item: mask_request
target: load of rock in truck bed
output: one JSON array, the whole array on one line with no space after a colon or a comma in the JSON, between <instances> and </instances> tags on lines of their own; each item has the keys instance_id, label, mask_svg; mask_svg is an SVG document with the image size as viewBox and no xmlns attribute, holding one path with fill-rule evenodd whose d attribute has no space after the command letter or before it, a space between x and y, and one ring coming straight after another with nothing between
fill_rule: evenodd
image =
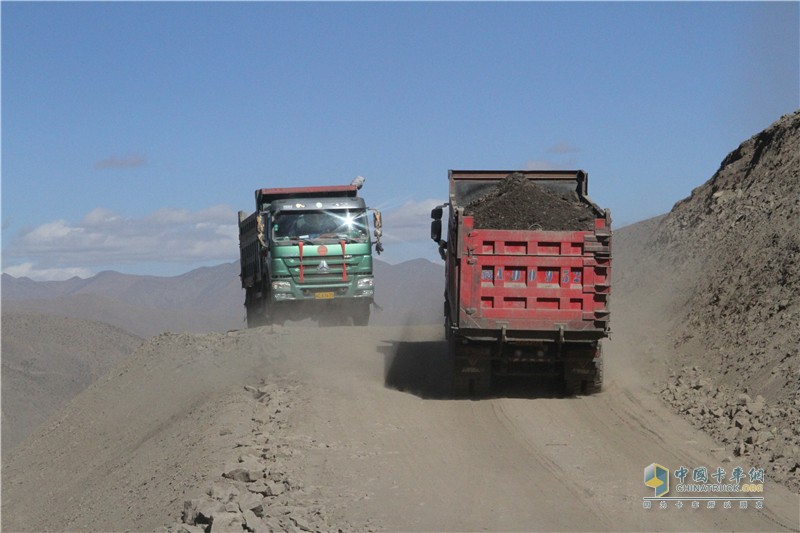
<instances>
[{"instance_id":1,"label":"load of rock in truck bed","mask_svg":"<svg viewBox=\"0 0 800 533\"><path fill-rule=\"evenodd\" d=\"M534 230L555 231L589 231L593 229L596 214L591 206L581 201L576 192L555 190L528 180L521 173L512 173L502 180L489 192L465 206L464 215L474 216L474 229Z\"/></svg>"}]
</instances>

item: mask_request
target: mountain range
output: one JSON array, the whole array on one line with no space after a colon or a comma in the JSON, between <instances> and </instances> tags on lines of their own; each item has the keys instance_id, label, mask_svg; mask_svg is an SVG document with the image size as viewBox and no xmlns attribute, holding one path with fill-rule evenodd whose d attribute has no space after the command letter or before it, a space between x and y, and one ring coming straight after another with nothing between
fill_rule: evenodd
<instances>
[{"instance_id":1,"label":"mountain range","mask_svg":"<svg viewBox=\"0 0 800 533\"><path fill-rule=\"evenodd\" d=\"M65 281L35 281L28 278L16 278L7 274L2 274L2 303L4 311L61 315L106 323L141 337L150 337L166 331L179 332L220 332L244 327L244 294L240 284L238 263L232 262L210 267L199 268L178 276L168 277L134 275L105 271L86 279L76 277ZM393 265L375 259L376 295L375 300L381 310L373 309L371 324L388 325L436 323L441 320L444 282L444 268L421 258Z\"/></svg>"}]
</instances>

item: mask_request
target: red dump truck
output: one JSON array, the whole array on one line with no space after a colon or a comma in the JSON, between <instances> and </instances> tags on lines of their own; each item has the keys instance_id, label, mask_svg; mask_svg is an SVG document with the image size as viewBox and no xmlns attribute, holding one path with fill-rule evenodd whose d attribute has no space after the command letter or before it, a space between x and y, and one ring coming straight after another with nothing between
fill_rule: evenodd
<instances>
[{"instance_id":1,"label":"red dump truck","mask_svg":"<svg viewBox=\"0 0 800 533\"><path fill-rule=\"evenodd\" d=\"M611 268L611 216L588 197L588 174L583 171L508 171L450 170L449 175L449 202L432 210L431 238L439 245L440 254L446 262L445 325L452 365L452 384L455 395L487 393L495 376L548 376L562 381L568 394L593 393L602 387L602 351L600 341L609 334L609 307ZM447 239L442 239L442 213L448 205Z\"/></svg>"}]
</instances>

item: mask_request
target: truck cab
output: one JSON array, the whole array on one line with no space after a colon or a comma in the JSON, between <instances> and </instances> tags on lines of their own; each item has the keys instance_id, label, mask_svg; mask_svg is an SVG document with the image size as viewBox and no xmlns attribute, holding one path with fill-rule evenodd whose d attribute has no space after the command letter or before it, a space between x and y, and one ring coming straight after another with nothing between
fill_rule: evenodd
<instances>
[{"instance_id":1,"label":"truck cab","mask_svg":"<svg viewBox=\"0 0 800 533\"><path fill-rule=\"evenodd\" d=\"M370 236L367 207L363 198L358 196L358 185L322 187L261 189L255 191L256 211L248 216L241 211L239 215L242 287L246 290L245 303L248 325L253 326L312 318L323 324L342 324L367 325L374 294L372 255L373 245L380 254L380 213L374 210L375 243Z\"/></svg>"}]
</instances>

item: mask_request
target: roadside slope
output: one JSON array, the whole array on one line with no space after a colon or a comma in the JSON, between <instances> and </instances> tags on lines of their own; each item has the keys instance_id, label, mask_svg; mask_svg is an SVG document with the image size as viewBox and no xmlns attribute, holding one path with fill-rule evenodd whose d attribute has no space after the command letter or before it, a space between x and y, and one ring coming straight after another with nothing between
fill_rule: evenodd
<instances>
[{"instance_id":1,"label":"roadside slope","mask_svg":"<svg viewBox=\"0 0 800 533\"><path fill-rule=\"evenodd\" d=\"M141 344L142 339L109 325L75 318L47 315L10 313L4 311L2 315L2 441L3 457L54 412L120 361L131 354Z\"/></svg>"},{"instance_id":2,"label":"roadside slope","mask_svg":"<svg viewBox=\"0 0 800 533\"><path fill-rule=\"evenodd\" d=\"M98 294L79 293L65 295L47 299L3 300L3 311L66 316L87 320L101 322L123 329L143 338L148 338L166 332L189 332L193 333L222 332L243 326L244 314L239 304L231 308L229 313L216 315L199 310L175 310L141 307Z\"/></svg>"},{"instance_id":3,"label":"roadside slope","mask_svg":"<svg viewBox=\"0 0 800 533\"><path fill-rule=\"evenodd\" d=\"M236 461L235 440L249 430L251 412L239 408L244 385L274 370L270 362L287 354L276 343L277 336L244 333L240 335L211 334L203 336L165 334L155 337L72 400L3 462L3 531L92 531L153 530L178 519L186 491L200 490L202 482L220 470L227 460Z\"/></svg>"},{"instance_id":4,"label":"roadside slope","mask_svg":"<svg viewBox=\"0 0 800 533\"><path fill-rule=\"evenodd\" d=\"M749 139L724 158L716 174L679 203L665 217L616 232L615 294L621 296L615 303L615 323L632 329L629 339L662 356L647 358L665 401L724 444L734 456L745 457L764 467L769 475L800 490L800 376L800 259L800 111L795 111ZM629 249L621 245L627 232L648 234L645 240L633 238Z\"/></svg>"}]
</instances>

